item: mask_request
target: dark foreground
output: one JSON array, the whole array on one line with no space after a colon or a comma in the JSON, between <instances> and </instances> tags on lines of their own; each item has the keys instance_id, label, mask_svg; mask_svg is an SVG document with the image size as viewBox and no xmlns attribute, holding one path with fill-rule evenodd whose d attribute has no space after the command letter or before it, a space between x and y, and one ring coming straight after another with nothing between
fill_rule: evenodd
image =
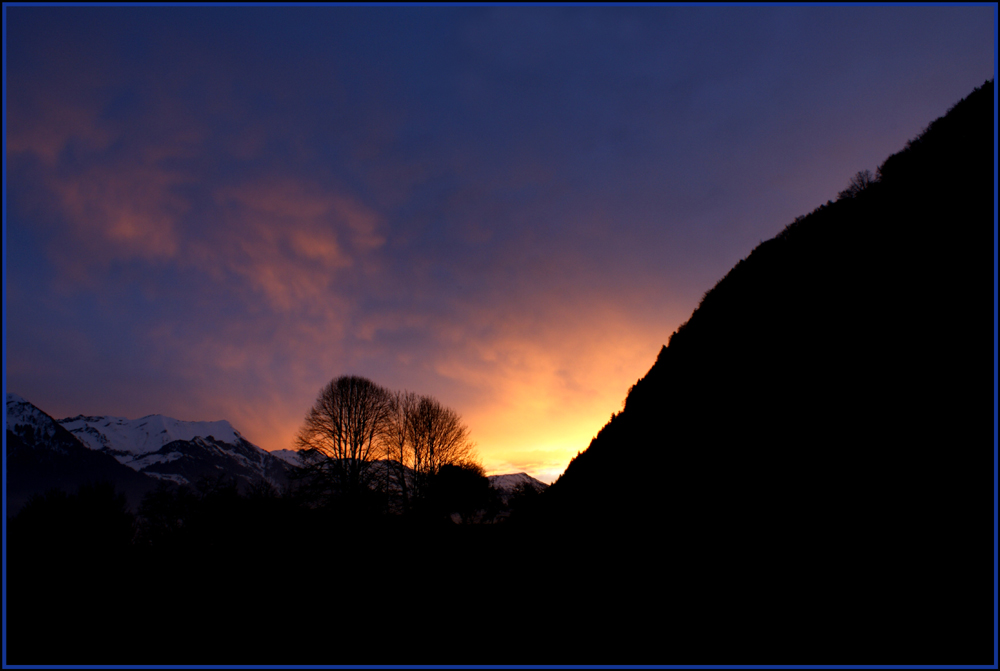
<instances>
[{"instance_id":1,"label":"dark foreground","mask_svg":"<svg viewBox=\"0 0 1000 671\"><path fill-rule=\"evenodd\" d=\"M384 520L363 527L317 515L310 519L258 519L251 528L215 529L213 538L162 549L67 538L31 538L31 547L20 547L16 528L8 558L7 662L13 664L710 664L990 664L993 620L973 571L948 576L920 575L900 564L885 565L859 551L835 546L794 555L771 553L767 546L705 544L673 545L660 531L640 536L634 533L538 532L525 525L469 526Z\"/></svg>"}]
</instances>

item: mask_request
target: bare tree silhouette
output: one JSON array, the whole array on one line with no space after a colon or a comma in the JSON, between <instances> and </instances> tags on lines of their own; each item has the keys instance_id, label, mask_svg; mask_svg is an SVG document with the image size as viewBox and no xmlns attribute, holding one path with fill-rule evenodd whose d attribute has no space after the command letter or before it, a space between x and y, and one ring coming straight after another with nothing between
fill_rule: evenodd
<instances>
[{"instance_id":1,"label":"bare tree silhouette","mask_svg":"<svg viewBox=\"0 0 1000 671\"><path fill-rule=\"evenodd\" d=\"M388 390L363 377L343 376L333 380L322 388L315 403L308 413L296 439L305 464L301 475L314 494L337 498L357 499L366 495L372 488L375 471L372 466L375 461L385 456L385 436L391 420L392 396Z\"/></svg>"},{"instance_id":2,"label":"bare tree silhouette","mask_svg":"<svg viewBox=\"0 0 1000 671\"><path fill-rule=\"evenodd\" d=\"M418 488L426 489L430 481L444 465L462 465L476 463L475 444L469 439L469 431L455 411L444 406L434 399L424 396L419 399L408 425L412 469L416 472Z\"/></svg>"},{"instance_id":3,"label":"bare tree silhouette","mask_svg":"<svg viewBox=\"0 0 1000 671\"><path fill-rule=\"evenodd\" d=\"M412 479L409 475L412 467L412 438L413 434L412 425L421 398L414 393L406 391L392 393L391 419L384 437L386 455L389 460L389 467L385 472L392 472L392 477L399 486L402 509L406 512L410 505Z\"/></svg>"}]
</instances>

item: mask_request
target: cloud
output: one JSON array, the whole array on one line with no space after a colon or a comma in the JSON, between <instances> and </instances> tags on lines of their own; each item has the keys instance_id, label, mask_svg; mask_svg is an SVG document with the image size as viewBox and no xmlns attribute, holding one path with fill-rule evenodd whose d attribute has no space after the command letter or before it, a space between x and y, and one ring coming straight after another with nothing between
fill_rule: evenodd
<instances>
[{"instance_id":1,"label":"cloud","mask_svg":"<svg viewBox=\"0 0 1000 671\"><path fill-rule=\"evenodd\" d=\"M88 252L93 253L103 248L108 254L147 259L170 258L177 254L180 244L176 222L187 206L183 199L171 193L171 186L179 181L176 175L147 165L121 167L96 167L72 178L52 180L51 185L55 201L79 242L90 241Z\"/></svg>"},{"instance_id":2,"label":"cloud","mask_svg":"<svg viewBox=\"0 0 1000 671\"><path fill-rule=\"evenodd\" d=\"M49 259L47 270L31 269L44 284L27 287L16 261L10 278L27 306L40 292L51 311L33 310L34 323L11 327L18 364L12 374L30 387L32 372L44 371L49 388L76 389L77 407L63 394L47 392L55 412L168 413L186 419L230 419L253 440L271 448L286 447L317 386L341 369L346 356L342 342L356 306L357 281L350 274L372 274L375 255L386 243L383 217L327 174L308 174L306 167L284 164L282 152L274 153L274 137L285 137L251 121L256 131L243 144L209 133L196 103L147 87L139 87L128 114L110 114L116 95L96 96L84 87L26 86L19 88L8 146L11 179L18 197L11 229L17 238L35 241ZM210 100L215 114L234 109L234 98L221 93ZM72 296L79 308L63 309L59 296ZM41 337L46 334L66 333L68 338Z\"/></svg>"},{"instance_id":3,"label":"cloud","mask_svg":"<svg viewBox=\"0 0 1000 671\"><path fill-rule=\"evenodd\" d=\"M218 189L214 193L217 221L210 233L192 246L191 253L202 270L224 269L263 296L271 308L282 313L323 311L327 295L337 286L343 271L357 265L360 258L369 255L384 244L385 239L379 232L380 216L354 198L310 182L286 177Z\"/></svg>"}]
</instances>

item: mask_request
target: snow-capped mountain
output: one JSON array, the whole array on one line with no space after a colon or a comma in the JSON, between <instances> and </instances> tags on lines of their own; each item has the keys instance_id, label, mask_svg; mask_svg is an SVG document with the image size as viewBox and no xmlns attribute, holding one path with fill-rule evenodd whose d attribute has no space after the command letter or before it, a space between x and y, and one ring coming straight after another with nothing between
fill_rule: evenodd
<instances>
[{"instance_id":1,"label":"snow-capped mountain","mask_svg":"<svg viewBox=\"0 0 1000 671\"><path fill-rule=\"evenodd\" d=\"M487 476L494 489L498 491L506 504L510 496L519 485L532 487L540 492L546 489L548 485L540 481L525 473L519 473Z\"/></svg>"},{"instance_id":2,"label":"snow-capped mountain","mask_svg":"<svg viewBox=\"0 0 1000 671\"><path fill-rule=\"evenodd\" d=\"M299 455L299 451L295 450L282 449L278 450L274 450L270 452L271 455L281 460L294 467L301 467L304 465L303 461Z\"/></svg>"},{"instance_id":3,"label":"snow-capped mountain","mask_svg":"<svg viewBox=\"0 0 1000 671\"><path fill-rule=\"evenodd\" d=\"M156 479L173 481L178 484L195 484L198 480L223 475L234 477L243 485L264 479L279 487L286 481L288 469L286 463L246 440L226 421L199 422L183 421L160 415L150 415L135 420L106 416L78 416L59 420L59 424L91 449L112 456L121 464Z\"/></svg>"},{"instance_id":4,"label":"snow-capped mountain","mask_svg":"<svg viewBox=\"0 0 1000 671\"><path fill-rule=\"evenodd\" d=\"M11 431L13 427L26 427L18 431L24 431L28 427L40 436L51 437L56 433L56 425L53 419L17 394L8 392L6 398L7 429Z\"/></svg>"},{"instance_id":5,"label":"snow-capped mountain","mask_svg":"<svg viewBox=\"0 0 1000 671\"><path fill-rule=\"evenodd\" d=\"M176 440L191 441L198 437L215 439L221 442L234 444L243 439L228 421L202 422L182 421L160 415L151 415L133 420L114 417L91 417L80 415L57 421L91 449L112 453L123 457L119 462L124 463L140 456L159 451L163 446Z\"/></svg>"},{"instance_id":6,"label":"snow-capped mountain","mask_svg":"<svg viewBox=\"0 0 1000 671\"><path fill-rule=\"evenodd\" d=\"M125 467L111 456L90 450L47 414L17 394L7 393L6 398L6 452L6 480L7 512L13 515L33 494L42 494L51 489L74 492L83 484L104 481L113 482L127 497L131 505L136 507L146 493L155 489L156 481Z\"/></svg>"},{"instance_id":7,"label":"snow-capped mountain","mask_svg":"<svg viewBox=\"0 0 1000 671\"><path fill-rule=\"evenodd\" d=\"M6 397L8 477L8 512L12 514L33 494L40 494L52 488L73 493L81 484L109 480L125 493L133 507L138 506L144 494L155 489L159 482L166 481L181 485L196 485L204 479L232 478L243 488L263 479L280 488L288 482L289 464L247 441L227 421L189 422L158 415L131 420L122 418L81 415L57 421L18 394L8 393Z\"/></svg>"}]
</instances>

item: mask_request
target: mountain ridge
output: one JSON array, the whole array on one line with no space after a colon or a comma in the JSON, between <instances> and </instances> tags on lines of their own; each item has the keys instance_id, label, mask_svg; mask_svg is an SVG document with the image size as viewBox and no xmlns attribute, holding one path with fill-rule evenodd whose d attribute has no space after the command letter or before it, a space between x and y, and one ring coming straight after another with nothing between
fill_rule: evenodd
<instances>
[{"instance_id":1,"label":"mountain ridge","mask_svg":"<svg viewBox=\"0 0 1000 671\"><path fill-rule=\"evenodd\" d=\"M11 479L18 494L9 501L8 514L14 514L32 494L40 494L51 488L73 491L80 485L99 480L108 480L125 488L130 505L137 509L140 499L160 482L192 486L202 479L223 476L234 477L242 490L263 480L280 490L286 485L293 470L303 465L296 450L267 451L249 442L226 420L204 422L180 420L159 414L153 414L134 419L100 415L78 415L56 420L18 394L9 391L7 399L8 441L14 445L13 453L20 456L26 430L31 432L33 448L43 447L53 454L75 454L92 466L86 468L79 467L86 478L47 477L43 463L34 464L29 491L22 492L18 481L24 479L17 457ZM505 501L516 485L527 482L541 491L548 486L523 473L488 476ZM43 462L53 469L57 461L50 456ZM141 476L137 479L124 473L118 466ZM385 463L377 462L376 469L386 470ZM84 453L91 452L98 460Z\"/></svg>"},{"instance_id":2,"label":"mountain ridge","mask_svg":"<svg viewBox=\"0 0 1000 671\"><path fill-rule=\"evenodd\" d=\"M532 524L561 533L566 547L585 542L598 549L583 559L576 580L593 582L595 574L622 576L619 590L638 589L692 617L709 617L706 602L725 602L740 622L770 618L789 643L777 660L795 659L795 651L836 650L829 660L892 661L891 650L922 646L921 660L989 659L988 594L978 600L975 585L989 578L988 530L992 527L990 457L978 429L987 408L968 376L983 366L976 343L985 326L980 307L988 262L989 223L994 223L994 88L990 79L881 165L878 177L799 218L736 264L704 297L689 319L673 333L647 373L629 390L624 405L547 490ZM749 660L781 647L751 627L735 633ZM830 636L846 620L862 631L880 631L881 641ZM656 635L646 623L627 617L620 626L648 635ZM810 624L789 615L804 610L819 618ZM691 647L709 642L692 630ZM651 576L642 584L631 582L633 576ZM668 575L688 576L689 585Z\"/></svg>"},{"instance_id":3,"label":"mountain ridge","mask_svg":"<svg viewBox=\"0 0 1000 671\"><path fill-rule=\"evenodd\" d=\"M104 480L113 481L133 506L137 506L142 497L156 487L154 481L122 465L110 455L90 450L50 416L17 394L7 393L6 398L6 454L5 491L8 516L16 513L32 496L53 489L74 493L81 485Z\"/></svg>"},{"instance_id":4,"label":"mountain ridge","mask_svg":"<svg viewBox=\"0 0 1000 671\"><path fill-rule=\"evenodd\" d=\"M9 475L8 480L17 494L8 498L8 514L14 514L32 494L41 494L51 488L73 493L80 485L100 481L109 481L125 491L130 507L137 508L143 496L156 488L159 482L192 485L204 479L233 478L242 491L262 480L280 488L288 482L289 467L281 460L243 438L228 421L206 422L187 422L160 415L149 415L133 420L108 416L77 416L56 420L17 393L8 393L6 402ZM59 456L73 456L67 463L61 463Z\"/></svg>"}]
</instances>

